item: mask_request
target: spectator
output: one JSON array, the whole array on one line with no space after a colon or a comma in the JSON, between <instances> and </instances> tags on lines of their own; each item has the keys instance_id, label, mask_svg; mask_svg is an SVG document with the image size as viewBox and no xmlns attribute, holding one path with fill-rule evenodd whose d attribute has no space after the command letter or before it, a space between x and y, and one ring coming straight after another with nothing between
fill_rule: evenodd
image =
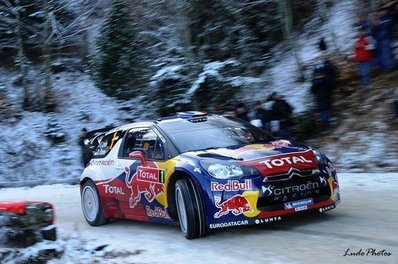
<instances>
[{"instance_id":1,"label":"spectator","mask_svg":"<svg viewBox=\"0 0 398 264\"><path fill-rule=\"evenodd\" d=\"M270 131L271 111L264 109L264 108L261 101L256 101L255 106L255 110L254 119L261 120L261 128L268 132L270 132Z\"/></svg>"},{"instance_id":2,"label":"spectator","mask_svg":"<svg viewBox=\"0 0 398 264\"><path fill-rule=\"evenodd\" d=\"M315 96L317 107L318 113L319 111L322 126L322 130L328 127L330 124L332 105L332 93L336 86L337 72L335 67L325 56L320 62L316 64L313 73L313 79L312 84L311 91Z\"/></svg>"},{"instance_id":3,"label":"spectator","mask_svg":"<svg viewBox=\"0 0 398 264\"><path fill-rule=\"evenodd\" d=\"M293 124L292 119L293 108L291 106L282 96L275 92L271 94L271 96L267 99L273 101L271 112L271 119L273 120L277 120L279 123L279 128L277 132L276 131L276 136L280 138L289 139L292 137L292 133L291 128Z\"/></svg>"},{"instance_id":4,"label":"spectator","mask_svg":"<svg viewBox=\"0 0 398 264\"><path fill-rule=\"evenodd\" d=\"M377 45L377 63L380 70L392 70L394 67L394 63L392 51L392 30L394 22L394 17L389 8L384 6L383 8L379 9L376 20L374 18L372 32L373 30L373 36L376 41Z\"/></svg>"},{"instance_id":5,"label":"spectator","mask_svg":"<svg viewBox=\"0 0 398 264\"><path fill-rule=\"evenodd\" d=\"M362 85L365 89L369 88L371 84L371 69L373 57L373 51L374 49L373 40L368 34L366 28L362 27L359 31L359 36L355 42L355 49L354 56L355 60L358 64L359 74L361 79Z\"/></svg>"},{"instance_id":6,"label":"spectator","mask_svg":"<svg viewBox=\"0 0 398 264\"><path fill-rule=\"evenodd\" d=\"M322 37L319 42L318 45L319 50L322 51L326 51L327 49L327 45L325 41L324 37Z\"/></svg>"},{"instance_id":7,"label":"spectator","mask_svg":"<svg viewBox=\"0 0 398 264\"><path fill-rule=\"evenodd\" d=\"M93 155L91 150L85 143L86 138L87 140L87 129L85 128L84 127L81 131L81 135L80 133L78 144L80 145L82 153L81 159L83 167L86 168L89 163Z\"/></svg>"},{"instance_id":8,"label":"spectator","mask_svg":"<svg viewBox=\"0 0 398 264\"><path fill-rule=\"evenodd\" d=\"M250 122L250 120L248 116L248 111L247 113L246 105L242 102L240 103L239 103L235 109L236 117L241 119L247 122Z\"/></svg>"}]
</instances>

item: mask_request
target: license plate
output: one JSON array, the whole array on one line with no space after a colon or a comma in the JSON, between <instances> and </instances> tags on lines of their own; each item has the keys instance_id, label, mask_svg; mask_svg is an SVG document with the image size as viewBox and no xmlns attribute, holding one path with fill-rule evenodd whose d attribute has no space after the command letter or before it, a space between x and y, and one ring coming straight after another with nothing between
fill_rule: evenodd
<instances>
[{"instance_id":1,"label":"license plate","mask_svg":"<svg viewBox=\"0 0 398 264\"><path fill-rule=\"evenodd\" d=\"M306 199L294 201L284 203L284 208L286 209L290 209L295 208L295 211L299 211L306 210L308 205L310 205L314 203L313 200L313 198L310 198Z\"/></svg>"}]
</instances>

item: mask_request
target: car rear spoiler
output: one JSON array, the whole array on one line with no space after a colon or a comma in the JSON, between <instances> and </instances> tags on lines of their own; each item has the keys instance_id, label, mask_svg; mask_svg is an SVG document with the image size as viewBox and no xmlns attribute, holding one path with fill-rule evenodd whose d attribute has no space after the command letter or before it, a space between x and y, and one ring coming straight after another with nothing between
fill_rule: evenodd
<instances>
[{"instance_id":1,"label":"car rear spoiler","mask_svg":"<svg viewBox=\"0 0 398 264\"><path fill-rule=\"evenodd\" d=\"M102 136L106 134L109 131L115 127L113 126L108 126L103 128L90 131L87 132L86 138L84 142L85 145L89 147L93 151L97 149L99 143L102 138Z\"/></svg>"}]
</instances>

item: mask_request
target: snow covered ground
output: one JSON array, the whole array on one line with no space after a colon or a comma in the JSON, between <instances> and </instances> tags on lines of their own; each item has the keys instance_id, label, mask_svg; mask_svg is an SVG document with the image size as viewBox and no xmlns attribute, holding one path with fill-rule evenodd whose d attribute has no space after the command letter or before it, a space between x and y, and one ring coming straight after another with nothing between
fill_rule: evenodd
<instances>
[{"instance_id":1,"label":"snow covered ground","mask_svg":"<svg viewBox=\"0 0 398 264\"><path fill-rule=\"evenodd\" d=\"M117 221L101 227L91 227L85 221L81 212L79 186L75 185L47 185L30 188L12 188L0 189L0 200L19 200L22 195L25 199L38 200L47 200L54 204L56 212L56 222L59 238L55 243L43 242L24 250L18 250L4 262L12 264L32 256L37 256L40 250L51 249L61 253L62 257L48 263L224 263L257 263L261 260L267 260L267 263L319 263L319 259L314 257L314 253L322 251L324 257L332 263L374 263L394 263L398 258L398 248L396 222L398 216L396 186L398 186L398 173L367 174L339 173L339 178L342 202L336 209L326 214L286 221L261 227L241 227L219 230L203 238L187 241L177 226L169 226L128 221ZM347 259L341 257L348 247L352 249L374 247L380 250L385 249L393 253L391 258L377 258ZM0 249L0 253L5 249Z\"/></svg>"}]
</instances>

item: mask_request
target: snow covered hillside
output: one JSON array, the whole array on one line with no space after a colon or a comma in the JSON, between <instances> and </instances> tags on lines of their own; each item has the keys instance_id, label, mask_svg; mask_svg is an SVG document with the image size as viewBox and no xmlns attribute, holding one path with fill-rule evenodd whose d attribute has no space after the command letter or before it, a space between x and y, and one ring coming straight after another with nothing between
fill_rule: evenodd
<instances>
[{"instance_id":1,"label":"snow covered hillside","mask_svg":"<svg viewBox=\"0 0 398 264\"><path fill-rule=\"evenodd\" d=\"M77 143L80 131L84 126L89 130L104 127L108 125L119 125L129 120L141 120L154 117L154 110L144 102L144 97L137 97L126 102L122 102L106 96L95 86L90 78L82 73L59 73L54 76L54 87L59 105L55 113L29 112L16 109L20 116L17 120L13 119L0 123L0 186L33 185L45 182L76 182L81 174L82 168L80 161L80 149ZM308 91L310 84L297 82L297 67L293 57L281 44L273 51L275 59L272 68L265 74L256 78L243 78L233 81L237 83L253 83L253 89L245 91L243 100L247 102L253 102L260 99L264 99L269 95L269 91L262 88L261 83L267 83L273 90L281 93L294 107L296 113L305 110L310 98ZM304 63L309 64L318 56L318 49L316 44L321 36L320 32L334 32L335 39L330 35L323 35L331 48L336 44L346 55L350 52L352 40L354 35L353 21L357 6L357 1L353 0L338 1L332 8L330 20L321 28L312 29L312 33L304 33L298 37L299 55ZM387 142L383 142L383 133L377 135L378 140L377 147L371 143L367 149L374 149L373 155L362 156L359 149L355 149L343 155L345 163L360 159L361 163L365 164L382 155L384 150L389 148ZM15 105L19 105L22 91L13 84L14 78L14 73L4 70L0 70L0 83L3 84L0 89L5 90ZM320 150L327 149L326 154L338 158L345 149L338 145L340 138L325 142L328 147L319 146ZM397 157L391 155L388 167L397 167ZM372 141L372 134L367 133L365 137ZM349 170L351 166L344 166L343 169ZM195 89L196 81L191 89Z\"/></svg>"},{"instance_id":2,"label":"snow covered hillside","mask_svg":"<svg viewBox=\"0 0 398 264\"><path fill-rule=\"evenodd\" d=\"M33 185L45 182L55 182L76 181L80 176L82 169L80 162L80 147L77 143L80 131L84 127L91 130L111 125L120 125L126 120L141 119L153 114L141 103L141 96L126 102L121 102L106 96L97 88L93 84L89 77L78 73L66 73L55 75L54 89L59 96L56 101L60 104L55 113L49 113L21 111L20 120L10 120L6 122L0 123L0 137L3 141L0 145L0 186L17 184L26 185ZM5 83L7 87L13 88L8 74L1 74L0 81Z\"/></svg>"}]
</instances>

